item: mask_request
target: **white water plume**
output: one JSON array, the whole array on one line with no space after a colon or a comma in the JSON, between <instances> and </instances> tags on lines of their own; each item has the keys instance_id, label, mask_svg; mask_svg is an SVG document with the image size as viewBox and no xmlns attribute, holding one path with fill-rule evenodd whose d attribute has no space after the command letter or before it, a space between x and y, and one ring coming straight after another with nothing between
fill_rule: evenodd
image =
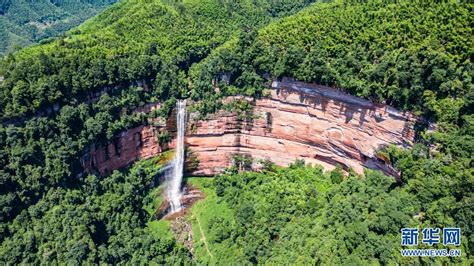
<instances>
[{"instance_id":1,"label":"white water plume","mask_svg":"<svg viewBox=\"0 0 474 266\"><path fill-rule=\"evenodd\" d=\"M175 154L172 163L172 167L171 176L167 177L168 181L168 185L167 194L170 204L170 214L181 210L182 207L181 202L181 185L183 176L184 160L184 139L186 127L186 100L178 100L177 105L177 109L176 113L177 119L177 133Z\"/></svg>"}]
</instances>

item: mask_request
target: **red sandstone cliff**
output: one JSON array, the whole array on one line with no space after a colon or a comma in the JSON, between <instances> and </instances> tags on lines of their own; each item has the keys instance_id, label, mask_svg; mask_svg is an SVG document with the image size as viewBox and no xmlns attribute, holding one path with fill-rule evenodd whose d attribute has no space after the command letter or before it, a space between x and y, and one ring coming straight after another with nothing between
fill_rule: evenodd
<instances>
[{"instance_id":1,"label":"red sandstone cliff","mask_svg":"<svg viewBox=\"0 0 474 266\"><path fill-rule=\"evenodd\" d=\"M279 165L287 165L297 159L304 159L306 163L319 164L330 170L337 164L352 168L359 173L363 173L363 166L379 169L396 176L396 173L380 159L376 158L375 153L377 149L390 144L410 146L414 136L413 125L415 120L411 115L400 112L388 106L378 106L369 102L329 88L301 83L282 83L274 82L270 97L255 101L254 115L258 117L251 122L239 121L235 115L223 112L215 115L204 121L196 121L195 130L188 133L187 143L200 162L198 169L192 174L212 175L231 165L233 154L246 154L257 160L269 160Z\"/></svg>"},{"instance_id":2,"label":"red sandstone cliff","mask_svg":"<svg viewBox=\"0 0 474 266\"><path fill-rule=\"evenodd\" d=\"M128 166L139 159L148 158L155 156L163 151L162 147L158 143L157 131L152 126L142 126L126 131L117 136L105 147L98 147L92 146L86 154L81 159L81 163L86 172L91 172L96 171L103 175L109 174L113 170Z\"/></svg>"},{"instance_id":3,"label":"red sandstone cliff","mask_svg":"<svg viewBox=\"0 0 474 266\"><path fill-rule=\"evenodd\" d=\"M413 126L415 119L412 115L401 112L387 106L374 104L368 101L326 87L294 82L285 83L273 82L270 97L254 101L253 119L242 120L235 114L221 111L204 120L197 121L190 115L187 132L186 142L190 150L190 155L200 163L195 167L187 167L191 175L213 175L232 165L234 155L246 155L253 159L254 167L258 167L258 160L269 160L279 165L287 165L297 159L303 159L308 163L319 164L330 170L338 163L345 168L352 167L356 172L363 173L363 166L382 170L386 173L397 176L396 172L381 159L377 158L375 154L377 149L390 144L410 147L414 136ZM103 175L111 170L126 166L140 158L148 158L159 153L164 149L158 144L157 129L150 126L142 126L123 133L105 148L94 149L83 158L83 166L89 170L95 169ZM172 130L172 123L168 123L168 130Z\"/></svg>"}]
</instances>

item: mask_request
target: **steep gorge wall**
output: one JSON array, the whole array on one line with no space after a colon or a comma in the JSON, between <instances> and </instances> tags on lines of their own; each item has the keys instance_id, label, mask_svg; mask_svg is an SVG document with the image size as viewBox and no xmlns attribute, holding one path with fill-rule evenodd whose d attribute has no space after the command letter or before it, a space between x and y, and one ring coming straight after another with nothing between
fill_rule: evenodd
<instances>
[{"instance_id":1,"label":"steep gorge wall","mask_svg":"<svg viewBox=\"0 0 474 266\"><path fill-rule=\"evenodd\" d=\"M377 149L392 144L406 147L411 145L414 137L413 126L416 120L413 116L384 105L376 105L368 101L326 87L294 82L273 82L270 97L255 101L254 117L253 121L247 122L239 120L236 115L222 112L202 121L195 121L194 130L189 133L187 143L201 164L192 174L211 175L231 165L233 156L237 154L247 155L256 160L269 160L279 165L288 165L296 159L304 159L306 163L319 164L328 169L333 169L337 163L346 168L351 167L358 173L363 173L363 166L382 170L389 175L398 175L382 158L377 158L376 153Z\"/></svg>"},{"instance_id":2,"label":"steep gorge wall","mask_svg":"<svg viewBox=\"0 0 474 266\"><path fill-rule=\"evenodd\" d=\"M149 125L144 125L123 132L115 137L105 146L92 145L81 158L81 165L86 172L97 172L102 175L110 174L113 170L129 166L134 162L140 159L150 158L159 154L168 148L168 143L160 145L158 135L157 127ZM148 104L134 111L136 112L149 113L159 109L160 105L158 102L153 104Z\"/></svg>"},{"instance_id":3,"label":"steep gorge wall","mask_svg":"<svg viewBox=\"0 0 474 266\"><path fill-rule=\"evenodd\" d=\"M159 154L165 150L159 145L158 140L157 132L155 128L151 126L141 126L124 132L117 136L105 146L97 147L94 144L81 159L81 164L86 172L97 172L102 175L110 174L113 170L122 168L130 165L139 159L150 158Z\"/></svg>"},{"instance_id":4,"label":"steep gorge wall","mask_svg":"<svg viewBox=\"0 0 474 266\"><path fill-rule=\"evenodd\" d=\"M188 122L186 142L189 148L188 173L194 175L214 175L232 165L236 155L243 155L253 159L253 168L259 168L258 160L269 160L284 167L297 159L304 159L306 163L319 164L330 171L338 163L346 169L350 167L361 174L365 166L374 169L380 169L386 173L397 177L397 173L386 163L384 158L376 156L377 149L392 144L406 147L411 145L414 137L413 127L416 120L411 114L401 112L388 106L374 104L370 102L327 87L296 82L273 82L270 96L253 102L254 108L252 117L243 120L237 114L222 111L203 120L197 120L191 115ZM166 148L158 144L157 129L150 126L143 126L125 132L106 148L91 150L83 164L87 170L95 169L102 173L128 165L135 160L154 156ZM173 123L168 121L167 130L173 131ZM121 151L116 153L117 145ZM168 145L173 148L173 142Z\"/></svg>"}]
</instances>

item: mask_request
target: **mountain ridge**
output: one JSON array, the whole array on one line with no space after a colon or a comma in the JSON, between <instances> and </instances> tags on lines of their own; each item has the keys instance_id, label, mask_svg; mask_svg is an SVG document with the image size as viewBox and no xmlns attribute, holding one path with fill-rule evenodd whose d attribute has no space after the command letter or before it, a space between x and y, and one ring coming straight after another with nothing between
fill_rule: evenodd
<instances>
[{"instance_id":1,"label":"mountain ridge","mask_svg":"<svg viewBox=\"0 0 474 266\"><path fill-rule=\"evenodd\" d=\"M112 3L116 2L116 0L104 0L82 1L78 0L70 1L57 0L53 1L49 0L29 1L20 0L16 1L9 0L5 0L0 3L0 55L14 51L16 47L20 47L34 44L51 37L55 37L78 25L90 17L96 14Z\"/></svg>"}]
</instances>

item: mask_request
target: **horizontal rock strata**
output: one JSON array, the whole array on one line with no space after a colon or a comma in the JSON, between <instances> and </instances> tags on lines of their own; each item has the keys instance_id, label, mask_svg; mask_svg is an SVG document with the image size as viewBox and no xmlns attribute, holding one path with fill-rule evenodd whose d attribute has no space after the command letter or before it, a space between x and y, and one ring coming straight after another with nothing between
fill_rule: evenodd
<instances>
[{"instance_id":1,"label":"horizontal rock strata","mask_svg":"<svg viewBox=\"0 0 474 266\"><path fill-rule=\"evenodd\" d=\"M375 104L330 88L295 82L285 83L273 82L271 95L264 99L256 100L253 114L254 118L244 122L234 114L221 112L203 121L196 121L186 140L191 150L200 162L198 168L192 173L199 175L213 175L232 165L235 155L246 155L252 158L255 163L261 160L269 160L284 167L298 159L304 159L306 163L318 164L329 170L339 164L346 169L350 167L362 174L364 166L382 170L387 174L398 175L382 158L377 158L375 151L390 144L406 147L411 145L414 137L413 127L415 119L412 115L398 111L388 106Z\"/></svg>"},{"instance_id":2,"label":"horizontal rock strata","mask_svg":"<svg viewBox=\"0 0 474 266\"><path fill-rule=\"evenodd\" d=\"M411 146L414 136L413 126L416 120L411 114L402 112L388 106L376 104L327 87L296 82L273 82L271 93L268 97L251 102L254 107L252 115L245 117L232 113L222 111L203 120L194 119L191 114L188 123L186 142L189 149L188 158L188 174L208 176L219 173L233 164L237 155L244 156L252 160L250 167L258 168L261 160L269 160L284 167L298 159L303 159L306 163L319 164L329 171L339 164L345 169L352 168L359 173L363 172L364 167L381 170L390 175L397 176L396 172L386 162L385 158L377 156L377 150L392 143L404 147ZM158 144L157 129L150 126L142 126L123 133L106 147L92 149L83 159L83 165L87 170L95 169L103 174L114 169L123 167L140 158L150 158L168 147L162 147ZM167 129L173 132L173 121L167 121Z\"/></svg>"}]
</instances>

